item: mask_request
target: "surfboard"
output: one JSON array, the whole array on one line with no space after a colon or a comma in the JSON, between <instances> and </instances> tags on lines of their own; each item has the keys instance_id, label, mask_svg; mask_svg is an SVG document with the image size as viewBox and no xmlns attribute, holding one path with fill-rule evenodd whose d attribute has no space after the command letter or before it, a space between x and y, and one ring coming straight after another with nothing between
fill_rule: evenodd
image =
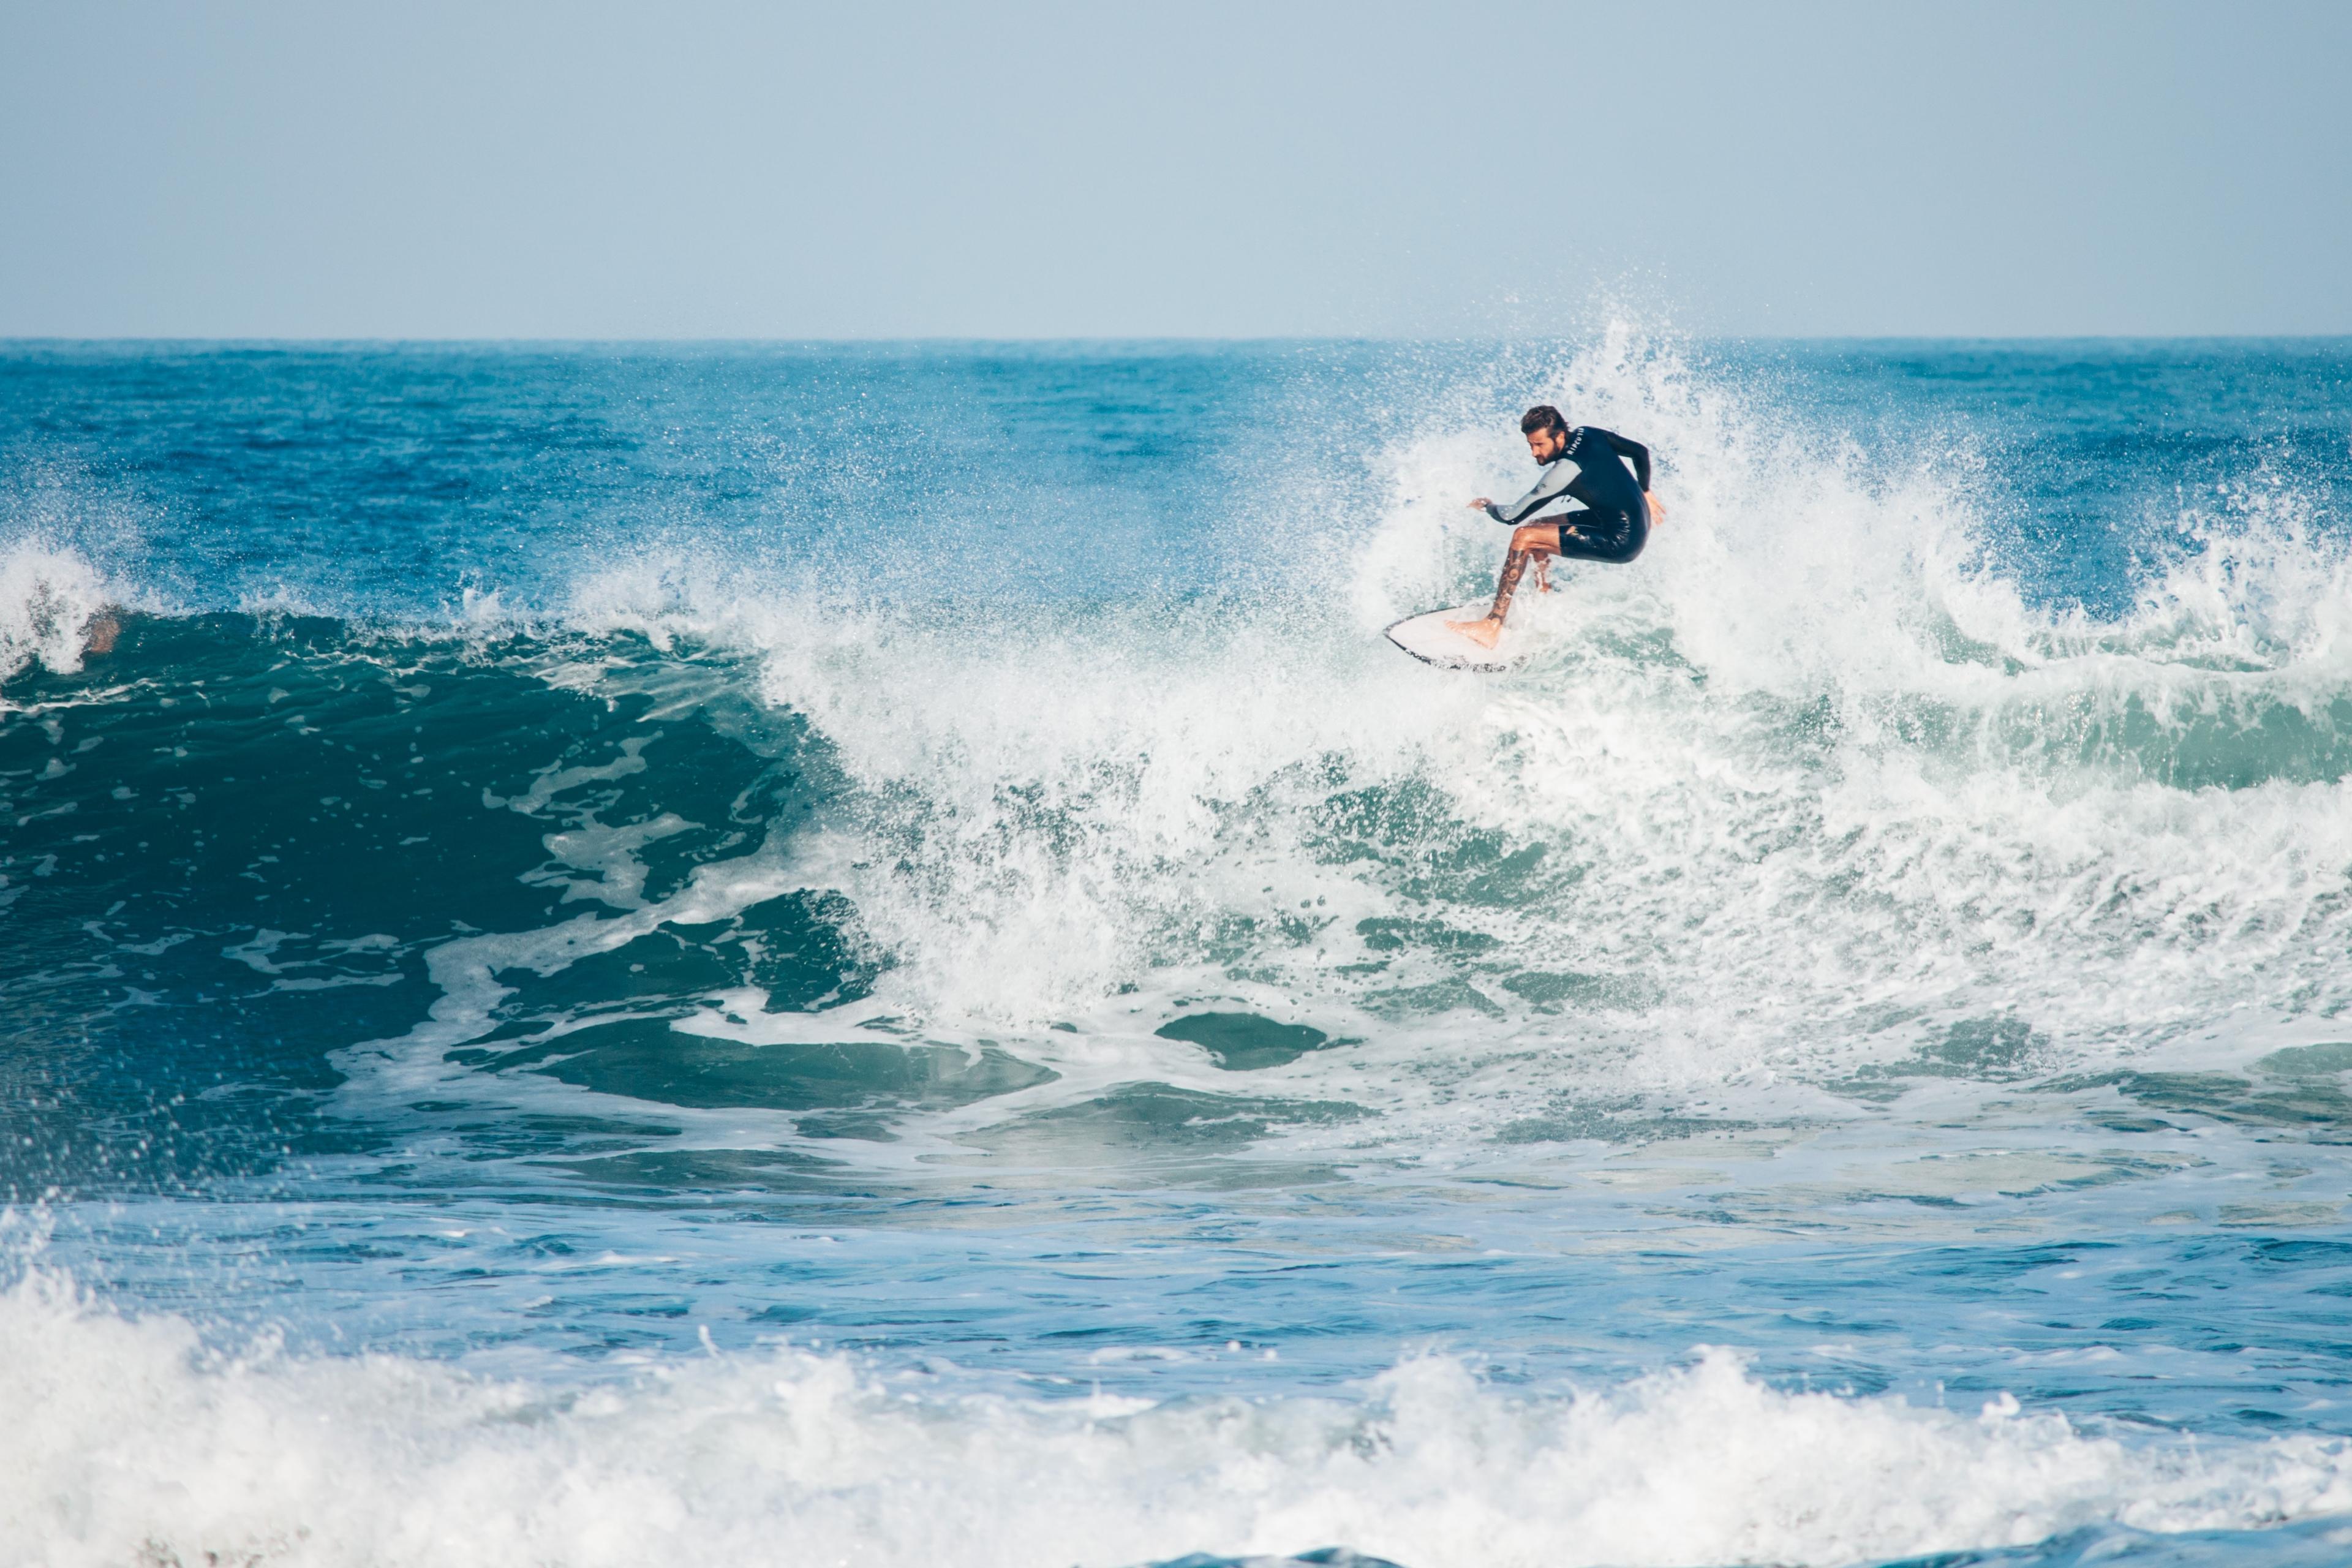
<instances>
[{"instance_id":1,"label":"surfboard","mask_svg":"<svg viewBox=\"0 0 2352 1568\"><path fill-rule=\"evenodd\" d=\"M1527 651L1511 647L1512 637L1507 630L1501 647L1490 650L1445 627L1446 621L1478 617L1486 611L1484 603L1432 611L1399 621L1385 628L1387 639L1413 658L1438 668L1494 674L1512 669L1526 660Z\"/></svg>"}]
</instances>

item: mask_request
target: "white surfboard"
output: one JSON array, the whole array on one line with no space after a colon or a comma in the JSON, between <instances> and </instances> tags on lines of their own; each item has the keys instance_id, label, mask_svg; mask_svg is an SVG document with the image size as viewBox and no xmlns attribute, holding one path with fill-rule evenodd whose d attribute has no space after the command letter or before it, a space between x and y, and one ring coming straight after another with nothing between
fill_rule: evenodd
<instances>
[{"instance_id":1,"label":"white surfboard","mask_svg":"<svg viewBox=\"0 0 2352 1568\"><path fill-rule=\"evenodd\" d=\"M1478 618L1487 611L1485 603L1428 612L1388 626L1384 634L1397 647L1415 658L1438 668L1479 672L1503 672L1519 666L1528 656L1526 649L1511 647L1513 639L1507 630L1501 647L1491 650L1446 627L1446 621Z\"/></svg>"}]
</instances>

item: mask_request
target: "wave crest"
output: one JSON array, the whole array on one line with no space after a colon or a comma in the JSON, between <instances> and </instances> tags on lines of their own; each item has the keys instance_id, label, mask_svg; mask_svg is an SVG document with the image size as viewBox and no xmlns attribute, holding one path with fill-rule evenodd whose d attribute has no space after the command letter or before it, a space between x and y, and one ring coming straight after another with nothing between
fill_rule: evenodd
<instances>
[{"instance_id":1,"label":"wave crest","mask_svg":"<svg viewBox=\"0 0 2352 1568\"><path fill-rule=\"evenodd\" d=\"M76 550L37 539L21 538L0 545L0 680L5 680L36 661L55 673L79 671L94 629L108 607L121 597L103 574Z\"/></svg>"},{"instance_id":2,"label":"wave crest","mask_svg":"<svg viewBox=\"0 0 2352 1568\"><path fill-rule=\"evenodd\" d=\"M1974 1416L1876 1398L1775 1391L1722 1351L1600 1395L1510 1396L1443 1356L1407 1361L1348 1396L1159 1403L1106 1396L1045 1402L954 1394L868 1375L845 1357L794 1349L665 1365L625 1380L578 1387L481 1378L403 1358L305 1359L262 1342L233 1356L207 1352L184 1321L123 1319L82 1301L60 1276L35 1272L0 1300L0 1386L16 1418L0 1434L0 1500L18 1552L57 1568L140 1560L452 1567L524 1561L921 1563L1138 1563L1185 1544L1221 1554L1283 1554L1339 1542L1417 1568L1753 1562L1832 1563L2034 1542L2089 1524L2162 1531L2252 1528L2352 1510L2352 1457L2342 1443L2296 1438L2189 1449L2090 1436L2002 1396Z\"/></svg>"}]
</instances>

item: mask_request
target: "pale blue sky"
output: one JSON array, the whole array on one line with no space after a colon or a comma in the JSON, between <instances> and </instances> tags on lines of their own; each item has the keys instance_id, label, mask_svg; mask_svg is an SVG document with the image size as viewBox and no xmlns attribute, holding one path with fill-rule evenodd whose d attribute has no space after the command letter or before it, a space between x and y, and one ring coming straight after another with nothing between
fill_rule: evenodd
<instances>
[{"instance_id":1,"label":"pale blue sky","mask_svg":"<svg viewBox=\"0 0 2352 1568\"><path fill-rule=\"evenodd\" d=\"M119 4L0 0L0 335L693 337L1488 335L1572 331L1612 306L1704 333L2060 335L2352 332L2352 4L1717 5L770 5L740 4Z\"/></svg>"}]
</instances>

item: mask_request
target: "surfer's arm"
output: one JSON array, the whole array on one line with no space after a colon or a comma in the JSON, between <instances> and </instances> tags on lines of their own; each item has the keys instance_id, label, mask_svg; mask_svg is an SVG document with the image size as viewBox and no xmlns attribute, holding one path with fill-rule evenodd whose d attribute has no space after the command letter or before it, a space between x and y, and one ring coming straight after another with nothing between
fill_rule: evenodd
<instances>
[{"instance_id":1,"label":"surfer's arm","mask_svg":"<svg viewBox=\"0 0 2352 1568\"><path fill-rule=\"evenodd\" d=\"M1564 464L1556 464L1548 469L1532 489L1520 498L1506 506L1499 506L1490 501L1485 502L1484 509L1492 519L1507 525L1515 525L1565 492L1568 482L1575 471Z\"/></svg>"},{"instance_id":2,"label":"surfer's arm","mask_svg":"<svg viewBox=\"0 0 2352 1568\"><path fill-rule=\"evenodd\" d=\"M1612 450L1631 463L1640 489L1646 495L1651 490L1651 464L1649 449L1643 445L1604 430L1596 429L1595 433L1601 435Z\"/></svg>"}]
</instances>

